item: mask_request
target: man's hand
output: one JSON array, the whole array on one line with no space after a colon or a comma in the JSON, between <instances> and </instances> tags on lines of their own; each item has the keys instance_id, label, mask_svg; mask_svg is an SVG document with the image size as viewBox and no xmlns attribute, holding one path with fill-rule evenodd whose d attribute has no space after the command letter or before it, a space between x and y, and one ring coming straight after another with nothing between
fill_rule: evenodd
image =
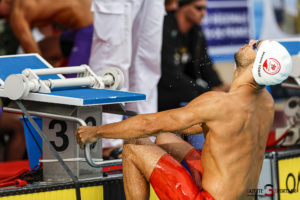
<instances>
[{"instance_id":1,"label":"man's hand","mask_svg":"<svg viewBox=\"0 0 300 200\"><path fill-rule=\"evenodd\" d=\"M97 141L98 140L97 133L97 127L93 126L81 126L75 131L74 135L76 136L76 140L78 144L79 144L82 149L83 147L83 145L87 143L92 143Z\"/></svg>"}]
</instances>

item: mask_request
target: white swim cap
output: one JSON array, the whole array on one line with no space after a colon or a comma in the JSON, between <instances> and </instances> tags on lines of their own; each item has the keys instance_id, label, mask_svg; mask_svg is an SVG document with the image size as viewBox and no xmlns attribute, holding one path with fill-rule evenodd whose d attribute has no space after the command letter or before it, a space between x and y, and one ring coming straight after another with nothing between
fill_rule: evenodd
<instances>
[{"instance_id":1,"label":"white swim cap","mask_svg":"<svg viewBox=\"0 0 300 200\"><path fill-rule=\"evenodd\" d=\"M291 57L286 48L279 43L275 41L265 40L261 44L258 50L254 63L252 70L253 76L257 84L262 85L274 85L279 84L289 77L290 72L291 74L292 66L292 62Z\"/></svg>"}]
</instances>

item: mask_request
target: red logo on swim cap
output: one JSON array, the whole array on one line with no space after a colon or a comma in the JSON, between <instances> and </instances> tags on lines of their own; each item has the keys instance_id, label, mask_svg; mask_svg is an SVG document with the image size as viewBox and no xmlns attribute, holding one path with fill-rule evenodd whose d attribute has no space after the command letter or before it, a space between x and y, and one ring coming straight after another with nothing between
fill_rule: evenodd
<instances>
[{"instance_id":1,"label":"red logo on swim cap","mask_svg":"<svg viewBox=\"0 0 300 200\"><path fill-rule=\"evenodd\" d=\"M280 71L281 67L280 63L275 59L273 58L270 58L266 59L263 65L263 69L267 74L274 75L278 73Z\"/></svg>"}]
</instances>

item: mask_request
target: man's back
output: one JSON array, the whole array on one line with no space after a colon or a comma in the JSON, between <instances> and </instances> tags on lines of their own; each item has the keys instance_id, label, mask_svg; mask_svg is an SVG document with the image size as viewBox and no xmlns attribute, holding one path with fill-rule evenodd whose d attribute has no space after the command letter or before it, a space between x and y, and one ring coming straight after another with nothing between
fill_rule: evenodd
<instances>
[{"instance_id":1,"label":"man's back","mask_svg":"<svg viewBox=\"0 0 300 200\"><path fill-rule=\"evenodd\" d=\"M266 142L269 130L273 121L274 111L274 103L270 94L264 88L255 93L250 86L244 85L234 92L227 93L220 99L223 103L224 107L214 111L219 113L221 117L215 120L206 123L207 128L206 141L203 148L202 161L204 173L203 176L203 188L208 191L217 199L238 199L253 198L250 196L245 196L247 189L256 189L264 155Z\"/></svg>"},{"instance_id":2,"label":"man's back","mask_svg":"<svg viewBox=\"0 0 300 200\"><path fill-rule=\"evenodd\" d=\"M76 29L93 24L93 18L92 14L90 10L91 4L91 0L66 0L62 1L58 0L52 1L54 0L25 0L27 1L19 0L14 0L12 7L12 16L17 13L21 11L24 15L25 19L28 20L29 24L35 27L39 27L51 24L59 24L67 28ZM13 23L13 21L10 22Z\"/></svg>"},{"instance_id":3,"label":"man's back","mask_svg":"<svg viewBox=\"0 0 300 200\"><path fill-rule=\"evenodd\" d=\"M58 24L63 27L72 30L76 30L87 27L93 24L93 16L90 10L91 4L91 0L66 0L62 1L58 0L13 0L9 1L2 1L2 8L1 14L8 18L13 31L15 35L18 39L25 53L37 53L42 54L32 34L31 29L34 27L43 27L49 25Z\"/></svg>"}]
</instances>

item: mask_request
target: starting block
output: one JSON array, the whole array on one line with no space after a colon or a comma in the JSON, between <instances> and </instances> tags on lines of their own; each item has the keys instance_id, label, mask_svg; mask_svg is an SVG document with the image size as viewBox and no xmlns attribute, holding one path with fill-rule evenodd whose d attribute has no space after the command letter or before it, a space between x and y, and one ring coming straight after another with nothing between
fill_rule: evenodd
<instances>
[{"instance_id":1,"label":"starting block","mask_svg":"<svg viewBox=\"0 0 300 200\"><path fill-rule=\"evenodd\" d=\"M51 150L52 147L59 155L64 162L74 175L80 180L102 177L101 169L94 168L122 162L121 160L107 161L102 161L102 152L101 139L95 143L90 145L86 145L85 150L80 149L73 132L81 125L91 125L95 126L101 124L102 112L132 116L136 113L125 110L122 103L133 102L145 100L146 96L143 94L113 90L111 89L120 89L124 80L122 72L117 69L106 69L98 77L90 70L88 66L84 66L61 68L54 68L37 54L24 54L13 56L4 56L0 57L0 98L12 100L9 104L4 106L3 111L6 112L21 113L27 115L30 121L31 115L42 117L42 131L46 137L43 140L43 175L44 181L69 181L73 179L60 165L59 160ZM67 79L61 74L78 73L77 78ZM97 158L98 163L96 165L92 157Z\"/></svg>"}]
</instances>

